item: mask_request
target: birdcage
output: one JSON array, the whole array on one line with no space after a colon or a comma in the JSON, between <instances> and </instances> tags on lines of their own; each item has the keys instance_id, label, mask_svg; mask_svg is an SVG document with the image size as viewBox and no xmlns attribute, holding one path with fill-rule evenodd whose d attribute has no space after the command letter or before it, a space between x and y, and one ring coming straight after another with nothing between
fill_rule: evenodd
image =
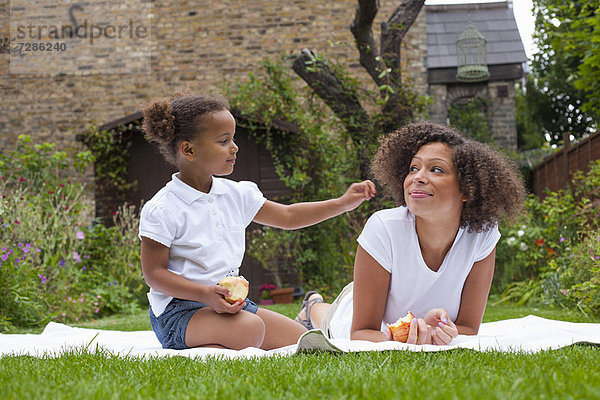
<instances>
[{"instance_id":1,"label":"birdcage","mask_svg":"<svg viewBox=\"0 0 600 400\"><path fill-rule=\"evenodd\" d=\"M480 82L488 79L490 75L487 65L487 41L483 35L479 32L470 21L463 32L456 41L457 55L457 71L456 80L464 82Z\"/></svg>"}]
</instances>

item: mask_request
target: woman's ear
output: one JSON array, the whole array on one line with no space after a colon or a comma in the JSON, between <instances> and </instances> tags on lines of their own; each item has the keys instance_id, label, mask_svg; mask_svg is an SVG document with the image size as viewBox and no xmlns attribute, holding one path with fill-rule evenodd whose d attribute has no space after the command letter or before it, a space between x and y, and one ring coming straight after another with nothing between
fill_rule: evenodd
<instances>
[{"instance_id":1,"label":"woman's ear","mask_svg":"<svg viewBox=\"0 0 600 400\"><path fill-rule=\"evenodd\" d=\"M193 148L192 144L188 141L185 140L179 143L179 153L189 161L193 161L194 157L195 157Z\"/></svg>"}]
</instances>

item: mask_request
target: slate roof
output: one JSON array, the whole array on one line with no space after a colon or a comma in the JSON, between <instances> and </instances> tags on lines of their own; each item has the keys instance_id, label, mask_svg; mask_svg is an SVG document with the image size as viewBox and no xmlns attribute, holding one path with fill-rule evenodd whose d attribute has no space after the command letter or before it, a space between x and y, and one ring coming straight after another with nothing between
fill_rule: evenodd
<instances>
[{"instance_id":1,"label":"slate roof","mask_svg":"<svg viewBox=\"0 0 600 400\"><path fill-rule=\"evenodd\" d=\"M512 10L506 1L491 3L461 4L447 5L426 5L427 59L426 65L428 69L457 67L456 41L470 20L487 41L487 59L488 65L510 64L520 64L526 62L527 58Z\"/></svg>"}]
</instances>

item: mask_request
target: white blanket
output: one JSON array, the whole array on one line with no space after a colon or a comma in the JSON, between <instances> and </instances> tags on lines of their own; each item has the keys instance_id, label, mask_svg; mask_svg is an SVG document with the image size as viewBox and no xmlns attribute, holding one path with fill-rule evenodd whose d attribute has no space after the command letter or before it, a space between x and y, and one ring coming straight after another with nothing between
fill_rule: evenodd
<instances>
[{"instance_id":1,"label":"white blanket","mask_svg":"<svg viewBox=\"0 0 600 400\"><path fill-rule=\"evenodd\" d=\"M92 353L101 349L115 355L141 357L184 356L204 359L208 357L241 358L267 357L276 355L287 356L306 351L322 351L345 352L394 350L421 351L443 351L459 348L465 348L481 351L494 350L508 352L523 352L532 353L544 350L556 349L578 343L600 344L600 324L584 323L573 323L546 319L531 315L523 318L486 323L482 324L478 335L474 336L459 335L448 346L418 345L411 345L395 342L373 343L365 341L353 341L342 339L327 340L321 331L316 330L305 333L296 344L269 351L253 348L248 348L240 351L216 349L197 348L184 350L172 350L162 349L152 331L138 331L130 332L77 328L57 323L49 323L41 334L0 334L0 357L11 354L16 355L46 356L55 357L65 352L84 349Z\"/></svg>"}]
</instances>

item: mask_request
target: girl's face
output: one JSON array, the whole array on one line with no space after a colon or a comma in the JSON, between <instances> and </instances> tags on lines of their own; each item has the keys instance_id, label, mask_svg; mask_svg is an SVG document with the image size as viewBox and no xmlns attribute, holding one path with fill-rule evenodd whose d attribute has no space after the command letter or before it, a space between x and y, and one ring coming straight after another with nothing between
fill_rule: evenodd
<instances>
[{"instance_id":1,"label":"girl's face","mask_svg":"<svg viewBox=\"0 0 600 400\"><path fill-rule=\"evenodd\" d=\"M193 161L195 173L206 176L219 175L230 175L233 171L237 152L239 148L234 142L234 138L236 126L235 120L229 111L224 110L208 114L203 117L202 125L204 129L189 143L193 146L194 156Z\"/></svg>"},{"instance_id":2,"label":"girl's face","mask_svg":"<svg viewBox=\"0 0 600 400\"><path fill-rule=\"evenodd\" d=\"M446 220L450 217L455 218L460 218L464 202L466 198L460 191L456 170L454 164L452 150L445 144L437 142L424 145L418 150L411 161L409 173L404 181L404 194L407 205L411 212L419 217L435 217L441 222Z\"/></svg>"}]
</instances>

